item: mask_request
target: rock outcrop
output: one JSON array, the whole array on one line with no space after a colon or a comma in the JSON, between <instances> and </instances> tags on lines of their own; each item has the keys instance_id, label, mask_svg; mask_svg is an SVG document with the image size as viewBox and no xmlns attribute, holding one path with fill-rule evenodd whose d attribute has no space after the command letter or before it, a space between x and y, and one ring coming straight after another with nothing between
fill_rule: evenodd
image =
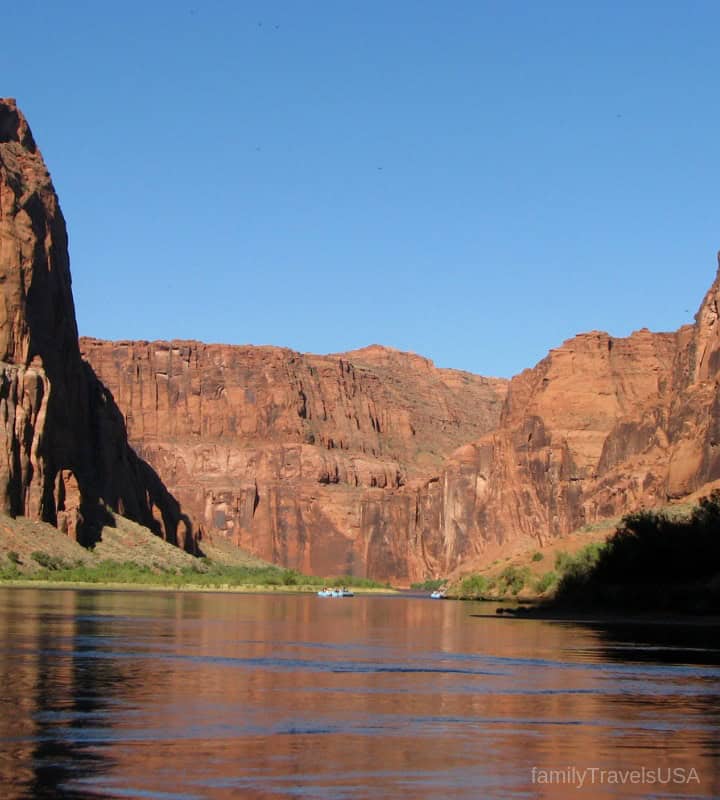
<instances>
[{"instance_id":1,"label":"rock outcrop","mask_svg":"<svg viewBox=\"0 0 720 800\"><path fill-rule=\"evenodd\" d=\"M427 520L420 517L414 537L425 542L439 528L441 549L434 568L441 573L476 565L570 532L584 525L685 497L720 477L720 320L720 272L701 305L694 323L671 333L652 333L645 328L624 339L597 332L579 335L554 350L534 368L512 378L498 429L452 454L437 481L418 491L417 506L427 512Z\"/></svg>"},{"instance_id":2,"label":"rock outcrop","mask_svg":"<svg viewBox=\"0 0 720 800\"><path fill-rule=\"evenodd\" d=\"M692 325L670 334L639 331L624 339L596 331L574 337L509 383L436 367L427 359L377 346L330 356L303 355L282 348L214 345L191 342L107 342L77 338L64 223L52 183L26 123L12 100L0 104L0 510L50 522L82 541L92 541L107 507L150 527L161 536L192 551L203 538L222 538L274 562L317 574L350 573L401 582L441 574L567 533L579 526L685 496L720 477L720 278L710 288Z\"/></svg>"},{"instance_id":3,"label":"rock outcrop","mask_svg":"<svg viewBox=\"0 0 720 800\"><path fill-rule=\"evenodd\" d=\"M503 382L434 368L426 359L377 347L335 356L307 356L275 348L210 346L192 342L104 342L83 338L82 350L124 409L131 441L168 483L205 536L222 535L266 559L315 573L350 572L403 582L441 574L567 533L583 525L684 496L720 476L720 408L717 383L720 354L717 281L700 307L695 324L673 333L652 333L645 329L620 339L598 331L579 335L549 353L538 365L513 378L507 390Z\"/></svg>"},{"instance_id":4,"label":"rock outcrop","mask_svg":"<svg viewBox=\"0 0 720 800\"><path fill-rule=\"evenodd\" d=\"M333 356L304 355L281 348L207 345L196 342L108 342L82 338L81 350L123 409L130 438L137 451L158 471L191 517L200 536L225 537L262 558L319 574L347 572L398 577L427 570L422 553L390 529L380 531L376 523L386 505L398 503L398 522L408 511L403 486L421 484L440 469L446 457L461 444L496 428L508 382L435 367L425 358L376 346Z\"/></svg>"},{"instance_id":5,"label":"rock outcrop","mask_svg":"<svg viewBox=\"0 0 720 800\"><path fill-rule=\"evenodd\" d=\"M112 398L80 355L71 286L65 222L48 172L26 121L12 99L1 99L0 110L0 510L52 523L85 544L93 541L110 508L147 525L170 540L193 549L193 537L188 522L151 467L137 457L128 445L123 419Z\"/></svg>"}]
</instances>

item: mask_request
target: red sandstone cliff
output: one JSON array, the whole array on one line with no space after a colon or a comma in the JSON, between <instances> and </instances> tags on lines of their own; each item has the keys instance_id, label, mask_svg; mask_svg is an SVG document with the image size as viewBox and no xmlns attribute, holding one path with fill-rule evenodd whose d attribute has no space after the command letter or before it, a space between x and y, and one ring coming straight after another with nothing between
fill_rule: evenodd
<instances>
[{"instance_id":1,"label":"red sandstone cliff","mask_svg":"<svg viewBox=\"0 0 720 800\"><path fill-rule=\"evenodd\" d=\"M50 179L26 123L11 100L0 104L0 509L46 520L89 541L106 504L192 550L195 536L223 536L269 560L317 573L350 572L401 581L437 574L572 530L582 524L689 494L720 475L720 404L717 397L720 356L720 279L711 287L692 325L662 335L643 330L621 340L596 331L573 338L509 383L437 368L421 357L377 347L331 356L309 356L278 348L236 347L188 342L103 342L84 338L80 357L70 284L65 226ZM125 425L140 456L128 447ZM158 473L179 499L169 495Z\"/></svg>"},{"instance_id":2,"label":"red sandstone cliff","mask_svg":"<svg viewBox=\"0 0 720 800\"><path fill-rule=\"evenodd\" d=\"M49 174L26 122L12 99L0 99L0 358L0 510L15 515L24 515L50 522L83 541L92 541L104 519L105 505L154 528L172 540L177 540L181 517L177 505L150 467L128 447L122 416L109 395L80 356L71 286L65 224ZM192 536L185 542L181 532L181 543L192 547Z\"/></svg>"},{"instance_id":3,"label":"red sandstone cliff","mask_svg":"<svg viewBox=\"0 0 720 800\"><path fill-rule=\"evenodd\" d=\"M131 442L162 476L202 535L224 536L263 558L319 574L346 572L402 577L429 569L419 547L378 525L380 511L398 494L401 520L407 512L401 487L427 479L441 468L446 456L463 443L496 427L508 382L435 367L425 358L376 346L333 356L302 355L282 348L206 345L196 342L107 342L82 338L81 349L123 409Z\"/></svg>"},{"instance_id":4,"label":"red sandstone cliff","mask_svg":"<svg viewBox=\"0 0 720 800\"><path fill-rule=\"evenodd\" d=\"M720 406L718 389L720 358L720 272L697 313L695 324L673 333L637 332L624 339L597 332L579 335L553 351L535 367L512 379L498 430L455 452L439 475L439 488L429 485L418 493L418 504L432 510L428 520L420 523L420 539L439 526L444 557L436 565L440 572L476 564L571 531L582 525L683 497L720 477Z\"/></svg>"},{"instance_id":5,"label":"red sandstone cliff","mask_svg":"<svg viewBox=\"0 0 720 800\"><path fill-rule=\"evenodd\" d=\"M500 414L504 383L434 368L426 359L377 347L335 356L306 356L275 348L207 346L196 343L112 343L83 339L82 350L125 410L131 441L164 478L205 535L226 534L241 546L274 561L316 573L347 571L403 581L439 574L574 530L583 524L682 496L720 476L720 412L717 400L720 330L717 281L700 307L695 324L674 333L637 332L624 339L593 331L573 338L512 380Z\"/></svg>"}]
</instances>

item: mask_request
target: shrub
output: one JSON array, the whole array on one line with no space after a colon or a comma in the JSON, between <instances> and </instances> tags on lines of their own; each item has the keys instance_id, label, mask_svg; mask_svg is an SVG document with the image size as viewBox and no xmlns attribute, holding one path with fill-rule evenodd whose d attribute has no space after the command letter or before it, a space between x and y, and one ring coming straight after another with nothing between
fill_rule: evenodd
<instances>
[{"instance_id":1,"label":"shrub","mask_svg":"<svg viewBox=\"0 0 720 800\"><path fill-rule=\"evenodd\" d=\"M480 598L490 591L493 584L484 576L477 574L471 574L463 579L459 587L459 592L462 597L476 597Z\"/></svg>"},{"instance_id":2,"label":"shrub","mask_svg":"<svg viewBox=\"0 0 720 800\"><path fill-rule=\"evenodd\" d=\"M577 558L567 567L559 585L556 597L560 603L609 605L626 608L661 609L708 612L720 609L720 593L716 590L720 582L720 493L716 490L708 497L702 498L688 518L651 511L644 511L627 515L616 532L609 537L605 546L597 546L582 559Z\"/></svg>"},{"instance_id":3,"label":"shrub","mask_svg":"<svg viewBox=\"0 0 720 800\"><path fill-rule=\"evenodd\" d=\"M327 578L303 575L295 570L269 566L227 566L208 561L198 561L181 568L164 567L156 561L152 566L106 560L89 565L76 562L71 566L60 559L38 551L31 556L43 569L28 578L66 582L111 583L172 586L177 588L186 585L213 587L254 586L312 586L329 584ZM378 582L362 577L342 576L332 580L335 586L383 587ZM7 570L0 570L0 577L11 577L17 572L14 563L10 569L15 571L10 576Z\"/></svg>"},{"instance_id":4,"label":"shrub","mask_svg":"<svg viewBox=\"0 0 720 800\"><path fill-rule=\"evenodd\" d=\"M10 562L15 565L20 564L21 560L19 554L15 551L10 550L7 554L7 557Z\"/></svg>"},{"instance_id":5,"label":"shrub","mask_svg":"<svg viewBox=\"0 0 720 800\"><path fill-rule=\"evenodd\" d=\"M554 571L545 572L540 578L538 578L534 586L535 591L539 594L542 594L558 583L558 574Z\"/></svg>"},{"instance_id":6,"label":"shrub","mask_svg":"<svg viewBox=\"0 0 720 800\"><path fill-rule=\"evenodd\" d=\"M500 573L499 578L501 583L501 587L504 586L504 593L509 593L516 596L524 587L526 582L530 575L530 570L526 567L520 568L511 565L507 567Z\"/></svg>"},{"instance_id":7,"label":"shrub","mask_svg":"<svg viewBox=\"0 0 720 800\"><path fill-rule=\"evenodd\" d=\"M427 579L424 581L411 584L411 589L427 591L434 591L444 587L447 583L447 579L440 578L436 579Z\"/></svg>"},{"instance_id":8,"label":"shrub","mask_svg":"<svg viewBox=\"0 0 720 800\"><path fill-rule=\"evenodd\" d=\"M532 559L533 562L538 562L543 560L544 558L544 554L538 551L537 551L533 554Z\"/></svg>"},{"instance_id":9,"label":"shrub","mask_svg":"<svg viewBox=\"0 0 720 800\"><path fill-rule=\"evenodd\" d=\"M565 551L560 550L555 554L554 565L556 570L561 573L564 572L568 565L572 560L572 556Z\"/></svg>"},{"instance_id":10,"label":"shrub","mask_svg":"<svg viewBox=\"0 0 720 800\"><path fill-rule=\"evenodd\" d=\"M66 566L64 562L61 558L51 555L41 551L35 551L31 553L31 558L42 567L48 570L57 570L65 568Z\"/></svg>"},{"instance_id":11,"label":"shrub","mask_svg":"<svg viewBox=\"0 0 720 800\"><path fill-rule=\"evenodd\" d=\"M282 583L288 586L293 585L297 585L301 576L294 570L289 569L283 571L282 576Z\"/></svg>"},{"instance_id":12,"label":"shrub","mask_svg":"<svg viewBox=\"0 0 720 800\"><path fill-rule=\"evenodd\" d=\"M16 579L22 577L22 573L20 572L15 564L12 564L8 567L0 567L0 580L11 580Z\"/></svg>"},{"instance_id":13,"label":"shrub","mask_svg":"<svg viewBox=\"0 0 720 800\"><path fill-rule=\"evenodd\" d=\"M192 563L190 566L186 567L181 570L189 573L193 575L202 574L206 573L208 570L208 565L201 559Z\"/></svg>"},{"instance_id":14,"label":"shrub","mask_svg":"<svg viewBox=\"0 0 720 800\"><path fill-rule=\"evenodd\" d=\"M331 585L338 587L341 586L361 588L388 588L388 583L383 584L375 580L359 576L345 575L332 580ZM327 581L322 578L313 578L311 581L313 585L326 585Z\"/></svg>"},{"instance_id":15,"label":"shrub","mask_svg":"<svg viewBox=\"0 0 720 800\"><path fill-rule=\"evenodd\" d=\"M598 564L597 576L603 583L625 584L648 584L689 582L706 579L718 572L720 561L720 493L716 489L709 498L702 498L688 519L672 519L661 513L645 511L623 517L622 525L608 540L607 550Z\"/></svg>"}]
</instances>

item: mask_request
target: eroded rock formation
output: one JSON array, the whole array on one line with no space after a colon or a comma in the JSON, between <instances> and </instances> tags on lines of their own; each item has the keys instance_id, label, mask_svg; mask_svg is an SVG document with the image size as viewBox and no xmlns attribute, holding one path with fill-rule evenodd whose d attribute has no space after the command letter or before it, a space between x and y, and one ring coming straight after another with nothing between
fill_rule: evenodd
<instances>
[{"instance_id":1,"label":"eroded rock formation","mask_svg":"<svg viewBox=\"0 0 720 800\"><path fill-rule=\"evenodd\" d=\"M434 367L428 359L375 346L336 356L302 355L282 348L206 345L196 342L107 342L83 338L81 349L124 410L129 435L138 452L154 466L190 515L202 535L222 535L263 558L319 574L343 572L400 576L408 573L408 562L417 561L414 570L425 570L421 555L393 529L378 528L388 504L399 503L397 511L390 512L394 522L404 523L408 498L401 488L422 483L441 468L445 458L462 443L478 437L497 426L507 382Z\"/></svg>"},{"instance_id":2,"label":"eroded rock formation","mask_svg":"<svg viewBox=\"0 0 720 800\"><path fill-rule=\"evenodd\" d=\"M83 338L81 349L113 392L126 415L131 440L175 492L205 535L222 535L269 560L317 573L354 572L403 582L444 573L567 533L582 525L683 496L720 476L720 410L717 387L720 337L717 281L703 302L695 323L674 333L652 333L645 328L624 339L593 331L573 338L510 382L505 400L505 383L435 368L426 359L377 347L335 356L307 356L275 348L209 346L191 342L104 342Z\"/></svg>"},{"instance_id":3,"label":"eroded rock formation","mask_svg":"<svg viewBox=\"0 0 720 800\"><path fill-rule=\"evenodd\" d=\"M0 105L0 510L44 519L88 541L106 504L192 551L197 537L224 537L268 560L320 574L348 572L401 582L449 572L573 530L580 525L682 497L720 477L720 281L711 286L693 324L672 333L637 332L624 339L593 331L573 338L508 383L435 367L427 359L377 346L330 356L302 355L282 348L209 345L193 342L78 342L70 283L65 225L48 174L24 119L11 100Z\"/></svg>"},{"instance_id":4,"label":"eroded rock formation","mask_svg":"<svg viewBox=\"0 0 720 800\"><path fill-rule=\"evenodd\" d=\"M443 573L481 563L571 531L583 525L681 498L720 478L720 405L718 388L720 359L720 272L701 305L694 325L685 326L674 333L652 333L645 328L624 339L597 332L579 335L553 351L535 367L512 379L498 429L451 455L436 484L428 484L418 492L417 506L430 512L427 520L420 519L416 539L441 544L433 569ZM438 528L441 536L433 538L432 532Z\"/></svg>"},{"instance_id":5,"label":"eroded rock formation","mask_svg":"<svg viewBox=\"0 0 720 800\"><path fill-rule=\"evenodd\" d=\"M140 460L128 445L123 419L112 398L80 355L71 286L65 222L48 172L25 119L11 98L0 100L0 338L0 510L15 515L25 515L55 524L83 542L91 542L104 520L107 506L151 527L171 540L192 548L193 536L178 506L150 466Z\"/></svg>"}]
</instances>

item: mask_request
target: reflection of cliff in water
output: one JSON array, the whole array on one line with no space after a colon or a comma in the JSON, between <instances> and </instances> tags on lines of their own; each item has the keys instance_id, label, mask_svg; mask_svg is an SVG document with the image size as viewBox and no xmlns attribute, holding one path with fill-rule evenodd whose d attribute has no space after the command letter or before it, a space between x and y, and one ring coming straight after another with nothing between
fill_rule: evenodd
<instances>
[{"instance_id":1,"label":"reflection of cliff in water","mask_svg":"<svg viewBox=\"0 0 720 800\"><path fill-rule=\"evenodd\" d=\"M697 753L720 754L720 689L716 675L705 671L720 666L720 621L707 621L688 618L681 621L613 621L587 625L597 637L597 648L594 655L622 665L642 664L655 665L660 677L664 667L687 668L687 682L698 682L699 687L691 692L684 693L676 687L660 686L657 692L645 688L637 693L628 692L607 699L617 717L625 720L649 718L656 712L657 701L661 700L666 719L683 720L687 725L688 744L697 746ZM678 732L669 725L666 729L658 728L658 741L673 737ZM713 776L713 796L717 796L720 789L720 775ZM697 767L698 760L688 759L688 765Z\"/></svg>"},{"instance_id":2,"label":"reflection of cliff in water","mask_svg":"<svg viewBox=\"0 0 720 800\"><path fill-rule=\"evenodd\" d=\"M690 618L669 622L659 621L632 621L612 620L604 622L581 623L573 622L574 626L580 624L596 633L598 645L607 659L624 663L642 662L666 664L720 666L720 621L707 621Z\"/></svg>"},{"instance_id":3,"label":"reflection of cliff in water","mask_svg":"<svg viewBox=\"0 0 720 800\"><path fill-rule=\"evenodd\" d=\"M0 616L0 681L4 687L0 715L0 739L8 744L0 749L0 782L5 800L24 797L85 799L94 796L94 792L81 789L77 782L89 781L107 771L112 763L99 745L103 732L112 727L110 709L117 705L119 693L131 687L134 677L119 671L119 661L94 657L89 651L96 651L98 637L103 637L104 622L93 613L100 596L90 593L53 593L52 605L43 603L41 591L13 592L13 602L4 607ZM22 668L18 670L18 649L22 652Z\"/></svg>"},{"instance_id":4,"label":"reflection of cliff in water","mask_svg":"<svg viewBox=\"0 0 720 800\"><path fill-rule=\"evenodd\" d=\"M492 613L474 617L468 612L488 605L430 601L423 598L357 597L351 601L324 601L310 595L252 595L133 592L0 591L0 626L8 619L7 631L0 633L0 677L11 690L0 702L0 782L8 786L6 797L66 797L83 800L98 796L159 797L183 791L201 797L383 797L394 800L407 797L409 785L416 800L448 796L459 798L533 796L564 800L580 796L575 785L554 786L545 794L531 784L531 770L568 766L631 769L641 765L697 769L702 783L674 796L718 797L718 667L689 663L687 654L708 646L714 633L707 628L676 632L616 625L503 618ZM582 792L587 800L610 796L602 786ZM665 661L649 654L654 645L676 654ZM651 786L611 796L646 797Z\"/></svg>"}]
</instances>

